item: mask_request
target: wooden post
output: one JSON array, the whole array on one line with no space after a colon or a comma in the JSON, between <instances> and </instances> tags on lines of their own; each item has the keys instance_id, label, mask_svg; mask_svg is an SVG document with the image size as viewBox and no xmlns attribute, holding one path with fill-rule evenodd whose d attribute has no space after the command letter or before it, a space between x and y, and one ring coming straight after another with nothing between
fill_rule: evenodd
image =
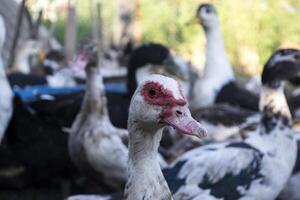
<instances>
[{"instance_id":1,"label":"wooden post","mask_svg":"<svg viewBox=\"0 0 300 200\"><path fill-rule=\"evenodd\" d=\"M71 60L72 59L75 52L76 46L76 9L75 4L76 6L76 1L69 0L68 3L68 14L66 27L65 34L65 38L64 36L65 42L65 51L67 60Z\"/></svg>"},{"instance_id":2,"label":"wooden post","mask_svg":"<svg viewBox=\"0 0 300 200\"><path fill-rule=\"evenodd\" d=\"M22 26L22 24L23 14L25 10L25 6L26 0L22 0L22 1L18 14L17 22L15 27L15 31L12 46L10 52L10 57L8 63L8 67L12 67L14 62L15 55L15 51L18 41L20 33Z\"/></svg>"},{"instance_id":3,"label":"wooden post","mask_svg":"<svg viewBox=\"0 0 300 200\"><path fill-rule=\"evenodd\" d=\"M141 18L141 1L139 0L135 0L135 11L133 25L133 39L135 43L136 44L140 44L142 36Z\"/></svg>"},{"instance_id":4,"label":"wooden post","mask_svg":"<svg viewBox=\"0 0 300 200\"><path fill-rule=\"evenodd\" d=\"M95 9L94 5L95 5L93 0L89 0L89 5L90 17L91 25L92 37L93 41L96 41L97 39L97 23L95 15Z\"/></svg>"},{"instance_id":5,"label":"wooden post","mask_svg":"<svg viewBox=\"0 0 300 200\"><path fill-rule=\"evenodd\" d=\"M96 32L97 38L97 42L98 60L98 66L102 66L102 61L104 57L104 52L103 35L103 25L101 7L101 3L99 2L98 1L96 6L97 8L97 18L96 22L97 26Z\"/></svg>"},{"instance_id":6,"label":"wooden post","mask_svg":"<svg viewBox=\"0 0 300 200\"><path fill-rule=\"evenodd\" d=\"M116 17L115 26L114 37L114 41L116 45L122 48L130 39L131 35L131 30L130 32L131 27L133 15L135 9L135 5L132 5L132 0L118 0L117 10Z\"/></svg>"}]
</instances>

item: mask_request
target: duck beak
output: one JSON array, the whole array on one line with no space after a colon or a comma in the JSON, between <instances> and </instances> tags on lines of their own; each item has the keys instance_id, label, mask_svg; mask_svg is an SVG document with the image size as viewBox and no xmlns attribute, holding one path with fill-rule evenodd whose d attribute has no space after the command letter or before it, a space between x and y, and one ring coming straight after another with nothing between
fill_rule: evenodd
<instances>
[{"instance_id":1,"label":"duck beak","mask_svg":"<svg viewBox=\"0 0 300 200\"><path fill-rule=\"evenodd\" d=\"M201 124L191 117L191 114L187 106L183 106L185 107L176 107L171 110L172 114L167 117L163 117L162 122L163 122L171 126L176 129L183 134L195 136L199 138L202 138L207 136L207 130Z\"/></svg>"},{"instance_id":2,"label":"duck beak","mask_svg":"<svg viewBox=\"0 0 300 200\"><path fill-rule=\"evenodd\" d=\"M43 51L39 51L37 55L39 61L43 61L45 59L46 55L47 54Z\"/></svg>"},{"instance_id":3,"label":"duck beak","mask_svg":"<svg viewBox=\"0 0 300 200\"><path fill-rule=\"evenodd\" d=\"M82 53L77 53L77 54L74 59L71 63L71 66L74 68L80 69L84 69L87 65L89 60L88 61L88 57L85 54L81 52Z\"/></svg>"},{"instance_id":4,"label":"duck beak","mask_svg":"<svg viewBox=\"0 0 300 200\"><path fill-rule=\"evenodd\" d=\"M192 18L190 21L186 22L185 26L186 25L187 26L196 25L194 24L199 24L199 19L196 17Z\"/></svg>"}]
</instances>

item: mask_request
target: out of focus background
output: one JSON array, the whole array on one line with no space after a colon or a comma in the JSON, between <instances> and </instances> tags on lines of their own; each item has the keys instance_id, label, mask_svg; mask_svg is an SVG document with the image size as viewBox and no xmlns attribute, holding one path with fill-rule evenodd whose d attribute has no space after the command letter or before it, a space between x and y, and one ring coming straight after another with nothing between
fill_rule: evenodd
<instances>
[{"instance_id":1,"label":"out of focus background","mask_svg":"<svg viewBox=\"0 0 300 200\"><path fill-rule=\"evenodd\" d=\"M236 73L242 76L251 76L260 73L264 62L272 52L280 47L300 47L300 0L247 0L243 1L229 0L224 1L218 0L209 1L189 0L117 0L110 1L92 0L1 0L0 14L4 15L10 28L6 45L11 48L15 34L19 29L12 29L16 25L20 9L20 5L25 2L26 10L22 16L23 25L20 29L20 39L30 33L30 21L35 21L42 14L41 22L45 27L57 40L63 46L67 43L66 38L80 40L80 39L93 36L92 19L97 19L100 4L101 19L103 24L104 46L123 46L130 40L134 41L135 45L150 41L164 44L186 59L191 61L196 67L202 68L204 61L205 38L202 29L199 25L189 26L185 24L195 15L195 11L200 3L206 2L213 3L217 8L227 53ZM70 32L66 31L68 22L75 31L71 38L67 36ZM28 19L28 11L33 19ZM5 51L6 60L9 53Z\"/></svg>"},{"instance_id":2,"label":"out of focus background","mask_svg":"<svg viewBox=\"0 0 300 200\"><path fill-rule=\"evenodd\" d=\"M114 195L122 195L127 181L128 199L158 199L151 192L159 192L162 200L172 192L175 200L194 199L217 199L232 200L239 199L300 200L300 174L300 135L295 133L300 128L300 0L213 0L209 1L195 0L0 0L0 200L36 200L87 199L73 197L73 195ZM208 134L204 139L176 134L181 131L189 135L204 136L206 129ZM162 137L155 132L166 125L170 125L177 129L166 127ZM158 148L160 163L156 163L154 148ZM137 186L141 192L128 189ZM112 199L107 196L103 198L96 196L100 199ZM164 178L170 190L164 185Z\"/></svg>"}]
</instances>

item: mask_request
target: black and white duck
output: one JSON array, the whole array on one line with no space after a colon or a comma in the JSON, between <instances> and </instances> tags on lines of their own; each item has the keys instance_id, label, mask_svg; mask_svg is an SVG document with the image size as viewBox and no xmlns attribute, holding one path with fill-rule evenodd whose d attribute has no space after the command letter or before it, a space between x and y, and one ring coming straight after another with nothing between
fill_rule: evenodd
<instances>
[{"instance_id":1,"label":"black and white duck","mask_svg":"<svg viewBox=\"0 0 300 200\"><path fill-rule=\"evenodd\" d=\"M275 199L283 188L291 174L296 160L297 152L297 145L294 136L295 132L292 128L292 123L291 114L284 93L284 82L298 76L300 71L300 60L298 59L299 51L286 51L282 56L282 59L276 62L266 64L262 74L262 81L263 87L260 96L260 106L261 118L256 130L243 141L239 142L227 142L203 146L190 151L184 154L175 161L169 169L165 169L164 174L175 199L228 199L232 200L237 199Z\"/></svg>"},{"instance_id":2,"label":"black and white duck","mask_svg":"<svg viewBox=\"0 0 300 200\"><path fill-rule=\"evenodd\" d=\"M194 87L190 105L192 110L213 105L216 103L223 102L240 106L240 107L256 111L258 110L258 96L253 94L236 82L232 67L227 57L221 32L217 12L214 6L210 4L201 4L197 11L196 17L193 21L200 22L204 30L206 38L206 57L203 76L197 80Z\"/></svg>"},{"instance_id":3,"label":"black and white duck","mask_svg":"<svg viewBox=\"0 0 300 200\"><path fill-rule=\"evenodd\" d=\"M189 135L195 135L199 137L205 136L206 132L199 123L192 118L181 88L178 82L173 79L159 75L150 75L140 83L132 98L129 110L128 128L129 136L129 155L128 180L126 184L124 195L124 199L132 200L141 199L172 199L171 193L160 168L158 158L158 149L164 126L168 125L173 127L183 133ZM80 195L68 198L69 200L90 199L121 199L121 197L105 196L88 196Z\"/></svg>"},{"instance_id":4,"label":"black and white duck","mask_svg":"<svg viewBox=\"0 0 300 200\"><path fill-rule=\"evenodd\" d=\"M127 167L127 148L122 141L123 137L128 137L127 130L117 128L113 126L108 115L107 104L102 76L100 72L100 68L97 65L97 59L93 58L93 52L88 45L81 47L85 49L81 51L80 57L77 58L77 62L87 62L86 66L87 80L86 84L87 86L85 94L80 111L72 125L68 145L71 158L75 165L83 172L90 177L98 180L98 182L103 183L112 190L121 190L126 182L127 175L126 171Z\"/></svg>"}]
</instances>

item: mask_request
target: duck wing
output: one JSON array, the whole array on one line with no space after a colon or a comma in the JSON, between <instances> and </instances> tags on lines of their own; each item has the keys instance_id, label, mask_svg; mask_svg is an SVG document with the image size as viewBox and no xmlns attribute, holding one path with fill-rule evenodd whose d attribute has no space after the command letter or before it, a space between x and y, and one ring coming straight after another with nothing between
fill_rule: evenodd
<instances>
[{"instance_id":1,"label":"duck wing","mask_svg":"<svg viewBox=\"0 0 300 200\"><path fill-rule=\"evenodd\" d=\"M259 97L259 96L251 92L243 87L237 83L232 81L223 86L217 96L215 102L218 103L227 103L251 110L256 111L258 111Z\"/></svg>"},{"instance_id":2,"label":"duck wing","mask_svg":"<svg viewBox=\"0 0 300 200\"><path fill-rule=\"evenodd\" d=\"M242 198L252 186L252 184L258 184L263 178L261 171L261 162L263 155L255 148L243 142L238 142L236 143L225 143L214 145L208 145L203 148L199 148L186 153L181 157L168 169L164 170L164 174L171 190L174 195L174 199L192 199L196 197L206 199L221 199L230 200Z\"/></svg>"}]
</instances>

